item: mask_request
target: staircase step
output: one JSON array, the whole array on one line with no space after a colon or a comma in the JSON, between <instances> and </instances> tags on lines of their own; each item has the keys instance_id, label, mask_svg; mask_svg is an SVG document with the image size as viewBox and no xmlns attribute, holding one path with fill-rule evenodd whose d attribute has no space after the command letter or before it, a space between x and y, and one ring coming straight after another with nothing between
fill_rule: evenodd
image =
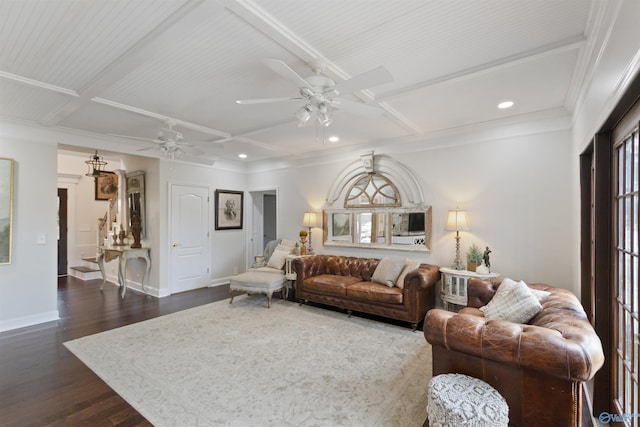
<instances>
[{"instance_id":1,"label":"staircase step","mask_svg":"<svg viewBox=\"0 0 640 427\"><path fill-rule=\"evenodd\" d=\"M97 261L97 258L93 257L94 258L82 258L81 262L83 267L91 268L92 269L97 270L99 269Z\"/></svg>"},{"instance_id":2,"label":"staircase step","mask_svg":"<svg viewBox=\"0 0 640 427\"><path fill-rule=\"evenodd\" d=\"M85 266L77 266L69 268L69 274L74 277L78 278L82 280L91 280L103 278L99 269Z\"/></svg>"}]
</instances>

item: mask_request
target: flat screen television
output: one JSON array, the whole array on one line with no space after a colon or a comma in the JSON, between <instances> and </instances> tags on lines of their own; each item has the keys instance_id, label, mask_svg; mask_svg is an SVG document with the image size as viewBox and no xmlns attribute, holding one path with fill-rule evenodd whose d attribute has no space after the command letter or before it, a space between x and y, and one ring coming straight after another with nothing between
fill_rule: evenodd
<instances>
[{"instance_id":1,"label":"flat screen television","mask_svg":"<svg viewBox=\"0 0 640 427\"><path fill-rule=\"evenodd\" d=\"M415 213L409 213L408 230L409 233L424 233L425 229L425 212L417 212Z\"/></svg>"}]
</instances>

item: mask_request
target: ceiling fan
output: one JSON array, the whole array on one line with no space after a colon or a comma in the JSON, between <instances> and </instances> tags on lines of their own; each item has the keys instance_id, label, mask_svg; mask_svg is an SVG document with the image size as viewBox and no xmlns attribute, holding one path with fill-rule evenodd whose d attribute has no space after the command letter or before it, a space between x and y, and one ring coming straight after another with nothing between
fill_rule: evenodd
<instances>
[{"instance_id":1,"label":"ceiling fan","mask_svg":"<svg viewBox=\"0 0 640 427\"><path fill-rule=\"evenodd\" d=\"M204 148L223 148L220 144L213 145L204 141L200 142L185 142L182 133L174 129L175 123L171 121L165 121L166 128L162 128L158 133L157 138L147 138L124 135L112 134L110 135L122 138L138 140L153 143L153 146L138 149L137 151L142 151L157 150L165 157L172 159L180 158L184 160L202 164L213 165L215 161L213 158L207 157L208 153L196 147Z\"/></svg>"},{"instance_id":2,"label":"ceiling fan","mask_svg":"<svg viewBox=\"0 0 640 427\"><path fill-rule=\"evenodd\" d=\"M296 85L299 89L299 97L290 97L237 100L237 104L259 104L292 101L305 103L295 114L300 126L307 124L314 113L319 123L325 127L332 123L331 112L335 110L341 110L362 116L372 118L380 116L383 112L381 108L339 97L341 95L346 95L393 81L393 77L383 66L379 67L339 83L322 74L326 67L326 63L321 60L312 60L309 65L315 74L303 78L284 62L276 59L264 59L263 62L272 70L282 77Z\"/></svg>"}]
</instances>

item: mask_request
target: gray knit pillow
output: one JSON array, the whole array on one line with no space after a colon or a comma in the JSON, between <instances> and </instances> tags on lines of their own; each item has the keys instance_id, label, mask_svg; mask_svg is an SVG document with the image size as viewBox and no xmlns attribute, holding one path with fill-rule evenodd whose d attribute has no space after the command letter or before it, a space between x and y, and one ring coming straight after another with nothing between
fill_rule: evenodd
<instances>
[{"instance_id":1,"label":"gray knit pillow","mask_svg":"<svg viewBox=\"0 0 640 427\"><path fill-rule=\"evenodd\" d=\"M383 258L379 263L375 270L371 280L378 283L393 287L395 284L404 267L405 261L403 258L399 259L389 258Z\"/></svg>"},{"instance_id":2,"label":"gray knit pillow","mask_svg":"<svg viewBox=\"0 0 640 427\"><path fill-rule=\"evenodd\" d=\"M533 294L528 286L523 281L517 282L510 279L504 279L490 302L485 306L479 309L484 312L485 319L494 320L504 320L516 323L526 323L542 310L542 306L538 300Z\"/></svg>"}]
</instances>

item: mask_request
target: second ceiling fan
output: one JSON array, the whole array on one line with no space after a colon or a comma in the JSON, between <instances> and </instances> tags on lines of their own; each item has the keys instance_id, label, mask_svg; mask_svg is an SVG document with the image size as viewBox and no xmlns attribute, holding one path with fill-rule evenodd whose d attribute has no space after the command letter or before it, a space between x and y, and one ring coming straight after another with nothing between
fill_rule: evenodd
<instances>
[{"instance_id":1,"label":"second ceiling fan","mask_svg":"<svg viewBox=\"0 0 640 427\"><path fill-rule=\"evenodd\" d=\"M314 114L321 125L326 126L332 123L331 110L341 110L362 116L372 118L380 116L384 111L380 108L340 97L340 95L347 95L376 86L391 82L394 77L382 66L369 71L339 83L322 74L327 65L321 60L312 60L309 64L314 74L303 78L284 62L276 59L264 59L263 62L272 70L282 77L296 85L299 89L299 96L293 97L267 98L237 100L237 104L258 104L292 101L305 103L295 114L300 126L306 125Z\"/></svg>"}]
</instances>

